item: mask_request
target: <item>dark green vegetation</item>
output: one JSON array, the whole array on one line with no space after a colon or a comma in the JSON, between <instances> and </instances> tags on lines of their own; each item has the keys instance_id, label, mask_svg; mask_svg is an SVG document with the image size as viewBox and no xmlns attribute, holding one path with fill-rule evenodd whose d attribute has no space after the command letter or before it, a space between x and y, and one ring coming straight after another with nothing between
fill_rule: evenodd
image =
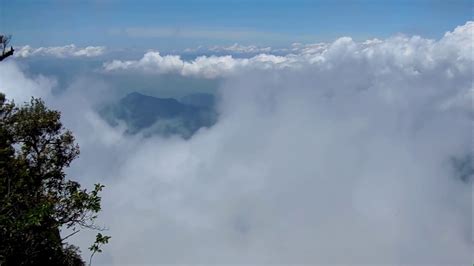
<instances>
[{"instance_id":1,"label":"dark green vegetation","mask_svg":"<svg viewBox=\"0 0 474 266\"><path fill-rule=\"evenodd\" d=\"M71 132L63 128L58 111L49 110L41 100L35 99L19 107L5 99L5 95L0 93L0 265L85 265L79 254L78 248L65 242L68 238L83 228L96 229L101 230L93 222L101 208L99 192L104 188L98 183L91 192L81 188L78 182L67 180L64 171L79 154L79 149ZM100 252L100 246L108 242L110 237L98 234L95 242L90 248L92 252ZM67 234L61 236L61 230L67 230Z\"/></svg>"},{"instance_id":2,"label":"dark green vegetation","mask_svg":"<svg viewBox=\"0 0 474 266\"><path fill-rule=\"evenodd\" d=\"M203 127L210 127L216 123L217 119L217 114L215 110L215 100L213 95L202 93L188 95L178 100L171 98L159 98L145 95L135 92L127 95L117 103L101 110L102 115L111 125L116 125L122 121L127 127L127 133L132 134L143 132L147 135L157 134L162 136L179 135L184 138L189 138L198 130Z\"/></svg>"}]
</instances>

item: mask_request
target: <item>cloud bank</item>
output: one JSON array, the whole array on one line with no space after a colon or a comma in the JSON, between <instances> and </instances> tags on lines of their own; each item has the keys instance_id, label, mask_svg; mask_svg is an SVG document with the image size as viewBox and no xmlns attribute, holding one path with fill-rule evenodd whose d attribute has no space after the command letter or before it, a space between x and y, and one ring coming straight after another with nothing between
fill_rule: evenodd
<instances>
[{"instance_id":1,"label":"cloud bank","mask_svg":"<svg viewBox=\"0 0 474 266\"><path fill-rule=\"evenodd\" d=\"M278 56L270 54L260 54L250 58L235 58L229 55L225 56L202 56L190 61L183 60L179 55L162 55L158 52L154 51L147 52L140 60L132 60L126 61L116 60L104 63L104 70L108 72L134 70L161 74L174 73L186 76L193 76L207 78L216 78L225 77L253 69L298 69L316 67L322 68L330 66L328 63L338 57L350 56L356 58L360 61L366 61L372 67L377 68L385 63L382 61L389 57L399 61L389 62L398 64L402 69L405 65L415 71L417 67L426 68L434 67L433 63L452 57L452 53L458 53L459 60L472 60L472 34L474 23L468 21L465 25L457 27L453 32L449 32L438 42L416 36L411 37L403 36L397 36L383 41L376 39L358 43L354 42L350 37L343 37L330 44L323 43L307 45L296 43L289 49L290 53L284 56ZM234 45L230 47L223 47L224 51L232 52L247 51L258 51L259 47ZM216 46L216 50L223 49ZM414 63L421 64L414 67Z\"/></svg>"},{"instance_id":2,"label":"cloud bank","mask_svg":"<svg viewBox=\"0 0 474 266\"><path fill-rule=\"evenodd\" d=\"M103 55L106 51L106 47L102 46L96 46L78 47L73 44L69 44L71 45L60 46L44 47L34 48L28 45L23 46L16 50L14 55L15 57L24 58L34 56L50 56L62 58L71 57L94 57Z\"/></svg>"},{"instance_id":3,"label":"cloud bank","mask_svg":"<svg viewBox=\"0 0 474 266\"><path fill-rule=\"evenodd\" d=\"M460 178L460 171L453 164L453 159L469 160L473 153L472 139L473 53L473 22L468 22L437 40L403 36L357 43L347 36L325 46L299 47L300 52L283 56L261 55L247 59L211 56L186 61L177 56L149 52L139 61L112 61L103 65L106 71L143 71L153 74L175 74L224 79L220 91L220 119L214 127L202 130L190 139L131 136L123 134L124 129L109 127L92 108L109 89L106 81L80 80L60 95L46 97L51 105L63 111L65 124L75 132L82 151L81 156L69 173L85 183L101 182L106 184L101 222L109 227L112 241L97 258L97 264L253 264L319 264L464 265L472 263L473 238L472 229L472 171L468 171L469 178ZM34 77L23 77L14 63L0 65L0 73L18 73L15 80L1 74L3 85L9 93L22 84L33 84L27 95L39 92L47 95L49 83L41 83ZM85 234L75 239L85 250L92 238Z\"/></svg>"}]
</instances>

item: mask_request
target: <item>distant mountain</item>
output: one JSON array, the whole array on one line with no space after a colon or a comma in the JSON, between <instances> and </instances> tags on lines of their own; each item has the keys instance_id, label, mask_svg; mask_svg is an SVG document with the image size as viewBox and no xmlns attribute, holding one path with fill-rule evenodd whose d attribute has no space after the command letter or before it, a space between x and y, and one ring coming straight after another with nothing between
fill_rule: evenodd
<instances>
[{"instance_id":1,"label":"distant mountain","mask_svg":"<svg viewBox=\"0 0 474 266\"><path fill-rule=\"evenodd\" d=\"M116 125L122 120L127 126L127 133L134 134L142 132L147 135L158 134L164 136L175 135L179 135L185 138L189 138L199 129L203 127L210 127L216 123L217 119L217 114L214 107L215 103L214 95L201 93L185 96L179 101L173 98L160 98L144 95L137 92L132 92L124 97L117 103L108 106L102 109L100 113L110 124Z\"/></svg>"}]
</instances>

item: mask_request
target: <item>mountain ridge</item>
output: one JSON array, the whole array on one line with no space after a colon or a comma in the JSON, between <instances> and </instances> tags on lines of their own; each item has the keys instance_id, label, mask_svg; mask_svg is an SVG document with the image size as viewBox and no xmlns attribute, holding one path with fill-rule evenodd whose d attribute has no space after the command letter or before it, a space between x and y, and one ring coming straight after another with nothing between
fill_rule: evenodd
<instances>
[{"instance_id":1,"label":"mountain ridge","mask_svg":"<svg viewBox=\"0 0 474 266\"><path fill-rule=\"evenodd\" d=\"M131 134L136 134L142 132L148 135L158 135L165 136L178 135L184 138L189 138L197 131L203 127L209 128L217 122L217 113L215 109L215 99L213 95L203 93L186 95L179 100L172 98L161 98L147 95L137 92L131 92L123 97L116 103L107 106L100 111L103 118L114 127L122 120L127 127L126 133Z\"/></svg>"}]
</instances>

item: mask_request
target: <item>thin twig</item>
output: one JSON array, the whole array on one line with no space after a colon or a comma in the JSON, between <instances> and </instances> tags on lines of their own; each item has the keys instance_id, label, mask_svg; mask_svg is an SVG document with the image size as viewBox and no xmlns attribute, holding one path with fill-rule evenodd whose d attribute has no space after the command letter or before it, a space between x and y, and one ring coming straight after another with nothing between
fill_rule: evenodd
<instances>
[{"instance_id":1,"label":"thin twig","mask_svg":"<svg viewBox=\"0 0 474 266\"><path fill-rule=\"evenodd\" d=\"M61 241L63 241L72 236L79 232L81 230L76 230L78 231L75 231L72 233L61 239Z\"/></svg>"},{"instance_id":2,"label":"thin twig","mask_svg":"<svg viewBox=\"0 0 474 266\"><path fill-rule=\"evenodd\" d=\"M91 266L91 262L93 257L96 252L96 250L94 250L91 255L89 261L89 266Z\"/></svg>"}]
</instances>

